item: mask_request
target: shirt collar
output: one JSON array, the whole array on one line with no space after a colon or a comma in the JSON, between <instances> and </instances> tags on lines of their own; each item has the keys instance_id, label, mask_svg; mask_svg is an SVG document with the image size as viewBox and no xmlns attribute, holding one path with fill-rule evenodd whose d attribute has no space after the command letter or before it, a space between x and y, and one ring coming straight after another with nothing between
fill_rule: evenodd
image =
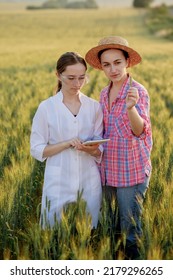
<instances>
[{"instance_id":1,"label":"shirt collar","mask_svg":"<svg viewBox=\"0 0 173 280\"><path fill-rule=\"evenodd\" d=\"M63 94L61 90L58 92L57 93L57 97L62 103L63 99ZM79 94L79 98L82 104L83 99L83 95L82 92L79 92L78 96Z\"/></svg>"},{"instance_id":2,"label":"shirt collar","mask_svg":"<svg viewBox=\"0 0 173 280\"><path fill-rule=\"evenodd\" d=\"M128 72L127 77L122 86L118 94L117 98L124 99L126 98L128 88L130 87L130 76ZM107 87L106 87L104 91L104 95L108 97L108 95L110 91L111 85L112 87L112 83L111 81Z\"/></svg>"}]
</instances>

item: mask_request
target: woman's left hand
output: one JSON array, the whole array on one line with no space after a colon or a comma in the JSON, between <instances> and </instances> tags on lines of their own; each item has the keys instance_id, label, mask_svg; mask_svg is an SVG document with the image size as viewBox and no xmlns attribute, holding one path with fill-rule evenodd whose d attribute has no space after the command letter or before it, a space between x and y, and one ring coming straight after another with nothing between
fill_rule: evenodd
<instances>
[{"instance_id":1,"label":"woman's left hand","mask_svg":"<svg viewBox=\"0 0 173 280\"><path fill-rule=\"evenodd\" d=\"M128 110L135 106L137 104L139 97L138 91L137 88L133 87L130 87L127 94L126 99L126 106Z\"/></svg>"},{"instance_id":2,"label":"woman's left hand","mask_svg":"<svg viewBox=\"0 0 173 280\"><path fill-rule=\"evenodd\" d=\"M79 145L78 145L77 149L81 151L83 151L93 156L98 156L100 154L100 150L98 149L99 145L100 144L88 145L81 144Z\"/></svg>"}]
</instances>

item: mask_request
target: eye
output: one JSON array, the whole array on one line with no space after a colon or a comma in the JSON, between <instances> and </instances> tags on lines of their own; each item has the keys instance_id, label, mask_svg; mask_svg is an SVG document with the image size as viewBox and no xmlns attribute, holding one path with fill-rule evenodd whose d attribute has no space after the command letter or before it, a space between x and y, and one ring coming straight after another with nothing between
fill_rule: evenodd
<instances>
[{"instance_id":1,"label":"eye","mask_svg":"<svg viewBox=\"0 0 173 280\"><path fill-rule=\"evenodd\" d=\"M102 67L109 67L109 64L108 63L104 63L103 65L102 63Z\"/></svg>"},{"instance_id":2,"label":"eye","mask_svg":"<svg viewBox=\"0 0 173 280\"><path fill-rule=\"evenodd\" d=\"M72 81L76 78L73 77L68 77L68 80Z\"/></svg>"},{"instance_id":3,"label":"eye","mask_svg":"<svg viewBox=\"0 0 173 280\"><path fill-rule=\"evenodd\" d=\"M116 65L121 64L121 60L118 60L113 63Z\"/></svg>"}]
</instances>

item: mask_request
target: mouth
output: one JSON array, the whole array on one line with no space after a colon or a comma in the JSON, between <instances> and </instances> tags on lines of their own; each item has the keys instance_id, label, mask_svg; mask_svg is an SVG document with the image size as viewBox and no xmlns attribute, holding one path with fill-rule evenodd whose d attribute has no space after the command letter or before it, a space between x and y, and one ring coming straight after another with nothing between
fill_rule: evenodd
<instances>
[{"instance_id":1,"label":"mouth","mask_svg":"<svg viewBox=\"0 0 173 280\"><path fill-rule=\"evenodd\" d=\"M80 90L80 88L71 88L76 91Z\"/></svg>"},{"instance_id":2,"label":"mouth","mask_svg":"<svg viewBox=\"0 0 173 280\"><path fill-rule=\"evenodd\" d=\"M114 74L112 75L109 76L114 79L119 77L119 74Z\"/></svg>"}]
</instances>

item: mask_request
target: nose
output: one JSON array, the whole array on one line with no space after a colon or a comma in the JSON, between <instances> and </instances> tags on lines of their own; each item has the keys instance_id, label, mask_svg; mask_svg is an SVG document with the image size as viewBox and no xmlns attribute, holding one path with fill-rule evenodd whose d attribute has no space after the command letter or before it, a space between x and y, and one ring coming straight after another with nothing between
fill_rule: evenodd
<instances>
[{"instance_id":1,"label":"nose","mask_svg":"<svg viewBox=\"0 0 173 280\"><path fill-rule=\"evenodd\" d=\"M116 72L117 68L116 70L116 65L112 64L110 69L112 73L113 72Z\"/></svg>"},{"instance_id":2,"label":"nose","mask_svg":"<svg viewBox=\"0 0 173 280\"><path fill-rule=\"evenodd\" d=\"M81 84L79 78L75 78L73 82L74 82L75 85L80 86Z\"/></svg>"}]
</instances>

